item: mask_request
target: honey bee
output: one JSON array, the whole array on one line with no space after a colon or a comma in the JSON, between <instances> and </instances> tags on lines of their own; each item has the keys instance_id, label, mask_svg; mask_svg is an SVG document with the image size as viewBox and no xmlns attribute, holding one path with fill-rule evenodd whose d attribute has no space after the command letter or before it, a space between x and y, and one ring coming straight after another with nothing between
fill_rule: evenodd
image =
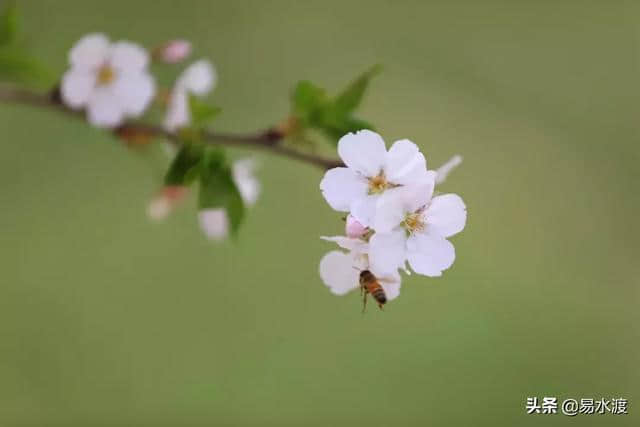
<instances>
[{"instance_id":1,"label":"honey bee","mask_svg":"<svg viewBox=\"0 0 640 427\"><path fill-rule=\"evenodd\" d=\"M388 301L384 290L375 276L372 272L368 270L364 270L360 272L359 280L361 292L361 295L363 295L363 312L365 311L367 299L367 295L370 293L377 303L380 309L382 309L384 304Z\"/></svg>"}]
</instances>

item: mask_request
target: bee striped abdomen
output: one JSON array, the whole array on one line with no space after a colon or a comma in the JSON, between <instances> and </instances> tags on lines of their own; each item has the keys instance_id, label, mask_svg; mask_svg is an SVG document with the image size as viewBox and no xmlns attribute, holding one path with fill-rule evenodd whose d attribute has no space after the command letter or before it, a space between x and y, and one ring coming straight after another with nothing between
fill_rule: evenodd
<instances>
[{"instance_id":1,"label":"bee striped abdomen","mask_svg":"<svg viewBox=\"0 0 640 427\"><path fill-rule=\"evenodd\" d=\"M365 292L371 294L378 304L381 306L387 302L386 295L383 288L379 283L376 277L368 270L363 270L360 275L360 283L362 288L364 288Z\"/></svg>"},{"instance_id":2,"label":"bee striped abdomen","mask_svg":"<svg viewBox=\"0 0 640 427\"><path fill-rule=\"evenodd\" d=\"M387 300L386 295L383 289L380 285L376 283L376 284L373 285L368 287L368 291L379 304L385 304Z\"/></svg>"}]
</instances>

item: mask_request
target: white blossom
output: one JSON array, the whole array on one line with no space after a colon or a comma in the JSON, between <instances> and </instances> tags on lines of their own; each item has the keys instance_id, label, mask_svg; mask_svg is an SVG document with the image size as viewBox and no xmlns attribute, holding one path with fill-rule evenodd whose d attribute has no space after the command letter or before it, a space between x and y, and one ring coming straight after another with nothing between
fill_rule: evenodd
<instances>
[{"instance_id":1,"label":"white blossom","mask_svg":"<svg viewBox=\"0 0 640 427\"><path fill-rule=\"evenodd\" d=\"M338 152L347 167L338 167L327 171L320 184L323 195L331 207L337 211L350 212L362 225L373 228L377 231L390 231L378 229L377 217L380 212L387 217L399 217L397 205L386 200L393 197L393 193L405 187L434 185L435 172L427 170L425 158L414 143L406 139L396 141L387 152L383 139L377 133L367 130L362 130L356 133L350 133L341 138L338 143Z\"/></svg>"},{"instance_id":2,"label":"white blossom","mask_svg":"<svg viewBox=\"0 0 640 427\"><path fill-rule=\"evenodd\" d=\"M208 238L212 240L223 240L227 238L229 233L229 219L225 208L212 208L210 209L203 209L199 211L198 216L200 227Z\"/></svg>"},{"instance_id":3,"label":"white blossom","mask_svg":"<svg viewBox=\"0 0 640 427\"><path fill-rule=\"evenodd\" d=\"M369 242L369 259L372 267L381 272L392 272L405 267L405 262L408 262L412 270L419 274L434 277L440 276L443 271L451 266L455 258L454 246L446 239L462 231L466 222L466 206L457 194L446 194L432 197L432 187L424 187L418 190L413 189L397 193L394 203L399 205L403 213L403 220L390 233L374 233ZM395 217L390 223L396 223Z\"/></svg>"},{"instance_id":4,"label":"white blossom","mask_svg":"<svg viewBox=\"0 0 640 427\"><path fill-rule=\"evenodd\" d=\"M232 176L233 180L236 185L245 204L250 206L254 205L258 198L260 193L261 187L259 180L255 177L256 161L252 158L244 158L234 162L232 168Z\"/></svg>"},{"instance_id":5,"label":"white blossom","mask_svg":"<svg viewBox=\"0 0 640 427\"><path fill-rule=\"evenodd\" d=\"M232 178L246 206L253 206L259 197L261 187L259 181L255 175L255 161L250 158L246 158L235 161L232 167ZM222 208L201 209L198 214L199 222L201 228L207 237L212 240L223 240L227 238L229 234L230 221L226 209Z\"/></svg>"},{"instance_id":6,"label":"white blossom","mask_svg":"<svg viewBox=\"0 0 640 427\"><path fill-rule=\"evenodd\" d=\"M113 127L122 123L125 118L140 116L148 106L153 97L155 89L154 80L147 70L149 59L147 52L139 45L126 41L111 43L104 34L91 34L82 38L74 45L69 54L70 69L62 76L61 93L64 103L73 109L86 109L89 122L98 127Z\"/></svg>"},{"instance_id":7,"label":"white blossom","mask_svg":"<svg viewBox=\"0 0 640 427\"><path fill-rule=\"evenodd\" d=\"M371 270L373 274L377 277L380 284L384 290L388 301L394 299L400 294L401 279L397 271L393 274L379 275L369 266L368 255L369 246L367 242L363 240L341 236L334 237L321 237L325 240L337 243L344 251L336 250L328 252L320 261L319 270L320 276L325 285L329 288L331 292L337 295L343 295L351 291L360 287L359 278L360 272L364 270Z\"/></svg>"},{"instance_id":8,"label":"white blossom","mask_svg":"<svg viewBox=\"0 0 640 427\"><path fill-rule=\"evenodd\" d=\"M188 103L188 98L189 94L200 96L204 96L214 88L217 81L217 74L213 65L208 60L199 60L186 68L177 79L170 95L167 110L164 121L164 126L166 130L173 132L183 127L188 126L191 122L191 115Z\"/></svg>"}]
</instances>

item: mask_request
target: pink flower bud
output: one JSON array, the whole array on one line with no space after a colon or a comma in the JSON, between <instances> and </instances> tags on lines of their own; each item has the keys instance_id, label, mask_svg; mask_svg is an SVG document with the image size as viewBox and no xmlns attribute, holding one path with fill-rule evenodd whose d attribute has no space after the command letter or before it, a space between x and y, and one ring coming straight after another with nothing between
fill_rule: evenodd
<instances>
[{"instance_id":1,"label":"pink flower bud","mask_svg":"<svg viewBox=\"0 0 640 427\"><path fill-rule=\"evenodd\" d=\"M152 199L147 208L147 214L149 218L155 221L161 221L167 218L167 217L173 210L178 203L183 199L186 194L188 189L182 186L167 186L162 189L157 196Z\"/></svg>"},{"instance_id":2,"label":"pink flower bud","mask_svg":"<svg viewBox=\"0 0 640 427\"><path fill-rule=\"evenodd\" d=\"M191 51L191 43L185 40L178 39L169 41L155 50L155 57L160 61L171 64L180 62L190 55Z\"/></svg>"},{"instance_id":3,"label":"pink flower bud","mask_svg":"<svg viewBox=\"0 0 640 427\"><path fill-rule=\"evenodd\" d=\"M354 238L358 238L363 236L367 231L367 227L364 226L351 215L349 214L346 219L345 234L349 237Z\"/></svg>"}]
</instances>

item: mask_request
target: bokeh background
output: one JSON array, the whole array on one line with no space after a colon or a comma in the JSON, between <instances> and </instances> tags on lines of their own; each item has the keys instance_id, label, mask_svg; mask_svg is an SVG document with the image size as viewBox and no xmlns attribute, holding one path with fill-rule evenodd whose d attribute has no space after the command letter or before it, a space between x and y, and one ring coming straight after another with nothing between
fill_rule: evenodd
<instances>
[{"instance_id":1,"label":"bokeh background","mask_svg":"<svg viewBox=\"0 0 640 427\"><path fill-rule=\"evenodd\" d=\"M110 136L65 116L21 106L0 105L0 426L427 426L640 425L639 226L640 4L632 1L452 1L432 2L314 1L138 1L20 0L26 36L34 51L58 76L65 70L67 49L83 34L97 30L152 46L175 36L193 40L197 55L213 58L221 78L211 100L226 110L216 123L219 130L257 130L287 116L289 91L298 79L309 79L335 91L374 63L385 65L365 101L361 116L375 123L388 142L407 137L420 144L433 168L457 152L465 161L440 190L459 193L468 204L468 225L454 240L457 263L439 280L412 275L403 282L402 295L383 311L369 310L363 317L357 292L341 298L329 294L316 272L320 257L333 247L317 236L341 233L343 224L317 191L322 172L312 166L257 152L264 192L235 242L212 244L199 233L192 199L163 225L149 222L145 205L158 188L167 161L159 148L129 150ZM532 396L629 399L629 416L525 415L525 399ZM234 157L253 153L233 150Z\"/></svg>"}]
</instances>

